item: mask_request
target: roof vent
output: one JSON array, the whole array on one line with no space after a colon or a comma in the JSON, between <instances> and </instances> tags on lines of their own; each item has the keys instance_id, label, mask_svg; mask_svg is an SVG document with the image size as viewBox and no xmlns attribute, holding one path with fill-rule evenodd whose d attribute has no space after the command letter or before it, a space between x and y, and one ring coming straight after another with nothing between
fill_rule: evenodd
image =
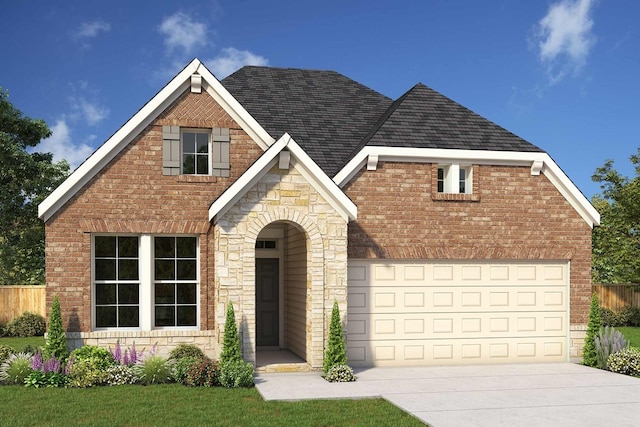
<instances>
[{"instance_id":1,"label":"roof vent","mask_svg":"<svg viewBox=\"0 0 640 427\"><path fill-rule=\"evenodd\" d=\"M201 87L202 79L201 75L197 74L193 74L192 76L191 74L191 93L201 93Z\"/></svg>"}]
</instances>

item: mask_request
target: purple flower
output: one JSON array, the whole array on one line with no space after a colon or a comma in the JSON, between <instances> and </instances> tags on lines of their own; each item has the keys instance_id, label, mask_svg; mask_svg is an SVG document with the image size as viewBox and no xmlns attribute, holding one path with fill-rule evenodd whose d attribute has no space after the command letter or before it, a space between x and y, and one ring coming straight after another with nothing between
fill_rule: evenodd
<instances>
[{"instance_id":1,"label":"purple flower","mask_svg":"<svg viewBox=\"0 0 640 427\"><path fill-rule=\"evenodd\" d=\"M58 373L60 370L60 361L59 361L54 357L56 356L52 356L49 360L45 361L42 365L42 372L51 372Z\"/></svg>"},{"instance_id":2,"label":"purple flower","mask_svg":"<svg viewBox=\"0 0 640 427\"><path fill-rule=\"evenodd\" d=\"M43 364L42 355L42 353L38 352L32 356L31 359L31 368L35 371L36 371L40 370Z\"/></svg>"}]
</instances>

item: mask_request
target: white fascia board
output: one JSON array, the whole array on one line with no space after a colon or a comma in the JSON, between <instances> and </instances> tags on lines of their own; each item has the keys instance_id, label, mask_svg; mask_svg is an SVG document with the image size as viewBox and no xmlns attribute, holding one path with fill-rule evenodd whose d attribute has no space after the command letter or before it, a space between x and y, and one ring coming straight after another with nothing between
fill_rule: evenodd
<instances>
[{"instance_id":1,"label":"white fascia board","mask_svg":"<svg viewBox=\"0 0 640 427\"><path fill-rule=\"evenodd\" d=\"M294 166L335 209L346 221L357 218L357 207L342 191L315 163L293 139L289 134L285 133L281 138L271 145L255 163L217 199L213 202L209 209L209 220L214 222L224 214L279 161L279 153L287 147L296 162Z\"/></svg>"},{"instance_id":2,"label":"white fascia board","mask_svg":"<svg viewBox=\"0 0 640 427\"><path fill-rule=\"evenodd\" d=\"M198 73L203 76L203 86L207 92L240 126L264 151L275 142L275 139L269 135L266 131L246 110L226 89L208 69L201 63L197 70Z\"/></svg>"},{"instance_id":3,"label":"white fascia board","mask_svg":"<svg viewBox=\"0 0 640 427\"><path fill-rule=\"evenodd\" d=\"M341 188L349 182L365 165L369 155L377 155L379 161L438 163L447 163L454 162L506 166L532 166L534 162L543 162L542 171L572 206L591 227L599 225L600 219L599 213L547 153L537 152L493 151L417 148L399 147L367 146L354 156L332 180Z\"/></svg>"},{"instance_id":4,"label":"white fascia board","mask_svg":"<svg viewBox=\"0 0 640 427\"><path fill-rule=\"evenodd\" d=\"M212 203L209 209L209 221L215 220L226 213L228 209L232 206L277 163L279 153L286 147L290 137L286 134L277 141L272 144L245 172Z\"/></svg>"},{"instance_id":5,"label":"white fascia board","mask_svg":"<svg viewBox=\"0 0 640 427\"><path fill-rule=\"evenodd\" d=\"M79 190L87 183L144 129L156 116L170 105L185 90L190 86L190 76L200 67L200 61L195 59L187 66L102 145L38 206L38 217L46 221Z\"/></svg>"}]
</instances>

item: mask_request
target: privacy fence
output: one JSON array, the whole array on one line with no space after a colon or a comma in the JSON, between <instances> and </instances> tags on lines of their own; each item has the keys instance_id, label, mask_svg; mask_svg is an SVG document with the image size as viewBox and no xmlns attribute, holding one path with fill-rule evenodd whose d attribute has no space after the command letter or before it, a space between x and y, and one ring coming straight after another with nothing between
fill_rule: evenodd
<instances>
[{"instance_id":1,"label":"privacy fence","mask_svg":"<svg viewBox=\"0 0 640 427\"><path fill-rule=\"evenodd\" d=\"M5 324L27 311L39 314L45 317L46 313L46 301L45 286L0 286L0 322Z\"/></svg>"},{"instance_id":2,"label":"privacy fence","mask_svg":"<svg viewBox=\"0 0 640 427\"><path fill-rule=\"evenodd\" d=\"M593 291L597 293L600 306L605 307L615 312L620 312L625 306L631 306L640 307L640 285L593 285Z\"/></svg>"}]
</instances>

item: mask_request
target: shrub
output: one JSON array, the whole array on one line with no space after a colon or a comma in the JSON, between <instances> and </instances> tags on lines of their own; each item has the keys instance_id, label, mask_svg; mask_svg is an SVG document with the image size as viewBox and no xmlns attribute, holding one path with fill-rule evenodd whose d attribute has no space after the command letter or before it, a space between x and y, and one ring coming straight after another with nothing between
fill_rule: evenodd
<instances>
[{"instance_id":1,"label":"shrub","mask_svg":"<svg viewBox=\"0 0 640 427\"><path fill-rule=\"evenodd\" d=\"M627 375L636 376L640 376L640 349L631 347L627 347L609 356L607 366L610 371Z\"/></svg>"},{"instance_id":2,"label":"shrub","mask_svg":"<svg viewBox=\"0 0 640 427\"><path fill-rule=\"evenodd\" d=\"M95 366L90 359L83 359L77 360L69 359L72 361L69 370L69 377L70 379L69 384L71 387L84 388L101 385L106 382L107 375L106 371Z\"/></svg>"},{"instance_id":3,"label":"shrub","mask_svg":"<svg viewBox=\"0 0 640 427\"><path fill-rule=\"evenodd\" d=\"M15 350L11 347L4 345L0 345L0 365L6 361L12 354L15 354Z\"/></svg>"},{"instance_id":4,"label":"shrub","mask_svg":"<svg viewBox=\"0 0 640 427\"><path fill-rule=\"evenodd\" d=\"M192 362L188 365L180 381L176 375L176 380L187 386L198 386L211 387L219 385L220 368L218 363L209 359L200 359L192 357L188 357L179 360L177 364L185 363L189 361Z\"/></svg>"},{"instance_id":5,"label":"shrub","mask_svg":"<svg viewBox=\"0 0 640 427\"><path fill-rule=\"evenodd\" d=\"M197 346L193 344L181 343L176 348L172 349L169 355L169 359L177 361L184 358L188 358L205 359L205 355L203 351Z\"/></svg>"},{"instance_id":6,"label":"shrub","mask_svg":"<svg viewBox=\"0 0 640 427\"><path fill-rule=\"evenodd\" d=\"M105 373L104 383L110 386L133 384L137 383L137 378L135 373L132 367L127 365L120 365L119 364L108 367Z\"/></svg>"},{"instance_id":7,"label":"shrub","mask_svg":"<svg viewBox=\"0 0 640 427\"><path fill-rule=\"evenodd\" d=\"M143 384L161 384L170 382L172 378L173 362L169 360L165 357L157 354L152 353L143 359L137 362L133 367L134 372L138 381Z\"/></svg>"},{"instance_id":8,"label":"shrub","mask_svg":"<svg viewBox=\"0 0 640 427\"><path fill-rule=\"evenodd\" d=\"M627 306L623 310L622 309L618 315L621 325L625 326L640 327L640 307L631 306Z\"/></svg>"},{"instance_id":9,"label":"shrub","mask_svg":"<svg viewBox=\"0 0 640 427\"><path fill-rule=\"evenodd\" d=\"M220 364L220 377L219 381L221 386L229 388L248 387L252 387L254 384L254 368L252 364L241 360L231 360Z\"/></svg>"},{"instance_id":10,"label":"shrub","mask_svg":"<svg viewBox=\"0 0 640 427\"><path fill-rule=\"evenodd\" d=\"M323 373L327 374L332 367L336 365L346 365L347 363L346 349L344 339L338 304L336 300L334 300L329 331L329 338L324 357L323 368Z\"/></svg>"},{"instance_id":11,"label":"shrub","mask_svg":"<svg viewBox=\"0 0 640 427\"><path fill-rule=\"evenodd\" d=\"M232 302L229 302L227 309L222 350L220 357L220 363L221 365L229 361L242 361L239 339L234 310Z\"/></svg>"},{"instance_id":12,"label":"shrub","mask_svg":"<svg viewBox=\"0 0 640 427\"><path fill-rule=\"evenodd\" d=\"M48 333L45 345L44 352L46 358L53 356L62 359L66 359L68 354L66 344L66 338L62 323L61 313L59 300L57 295L54 295L50 312Z\"/></svg>"},{"instance_id":13,"label":"shrub","mask_svg":"<svg viewBox=\"0 0 640 427\"><path fill-rule=\"evenodd\" d=\"M27 353L18 353L10 356L0 367L0 382L7 384L23 384L27 376L33 371L31 367L31 354Z\"/></svg>"},{"instance_id":14,"label":"shrub","mask_svg":"<svg viewBox=\"0 0 640 427\"><path fill-rule=\"evenodd\" d=\"M0 337L4 337L6 334L6 324L0 321Z\"/></svg>"},{"instance_id":15,"label":"shrub","mask_svg":"<svg viewBox=\"0 0 640 427\"><path fill-rule=\"evenodd\" d=\"M601 369L607 369L607 363L610 355L616 353L629 345L629 341L625 339L622 333L607 325L605 328L600 330L598 335L595 339L595 343L597 355L597 367Z\"/></svg>"},{"instance_id":16,"label":"shrub","mask_svg":"<svg viewBox=\"0 0 640 427\"><path fill-rule=\"evenodd\" d=\"M611 310L607 308L601 307L600 311L602 326L608 326L612 327L623 326L620 321L618 314Z\"/></svg>"},{"instance_id":17,"label":"shrub","mask_svg":"<svg viewBox=\"0 0 640 427\"><path fill-rule=\"evenodd\" d=\"M325 380L329 382L351 382L356 380L356 378L352 368L347 365L334 365L324 376Z\"/></svg>"},{"instance_id":18,"label":"shrub","mask_svg":"<svg viewBox=\"0 0 640 427\"><path fill-rule=\"evenodd\" d=\"M29 312L25 312L20 316L12 320L6 327L6 332L7 336L20 337L41 336L44 335L46 324L44 317L38 314Z\"/></svg>"},{"instance_id":19,"label":"shrub","mask_svg":"<svg viewBox=\"0 0 640 427\"><path fill-rule=\"evenodd\" d=\"M602 326L599 303L597 294L594 292L592 297L588 323L583 351L583 365L594 367L597 365L597 353L595 345L595 338Z\"/></svg>"},{"instance_id":20,"label":"shrub","mask_svg":"<svg viewBox=\"0 0 640 427\"><path fill-rule=\"evenodd\" d=\"M81 362L85 362L99 370L105 370L116 363L113 358L109 350L98 346L90 345L86 345L72 351L71 356L70 356L74 364Z\"/></svg>"},{"instance_id":21,"label":"shrub","mask_svg":"<svg viewBox=\"0 0 640 427\"><path fill-rule=\"evenodd\" d=\"M19 351L25 353L35 354L41 351L41 348L39 347L34 347L33 345L29 344L27 344Z\"/></svg>"},{"instance_id":22,"label":"shrub","mask_svg":"<svg viewBox=\"0 0 640 427\"><path fill-rule=\"evenodd\" d=\"M26 387L33 387L35 388L46 387L50 388L55 387L65 387L69 382L69 377L63 373L50 371L46 372L40 371L33 371L25 378L24 383Z\"/></svg>"}]
</instances>

